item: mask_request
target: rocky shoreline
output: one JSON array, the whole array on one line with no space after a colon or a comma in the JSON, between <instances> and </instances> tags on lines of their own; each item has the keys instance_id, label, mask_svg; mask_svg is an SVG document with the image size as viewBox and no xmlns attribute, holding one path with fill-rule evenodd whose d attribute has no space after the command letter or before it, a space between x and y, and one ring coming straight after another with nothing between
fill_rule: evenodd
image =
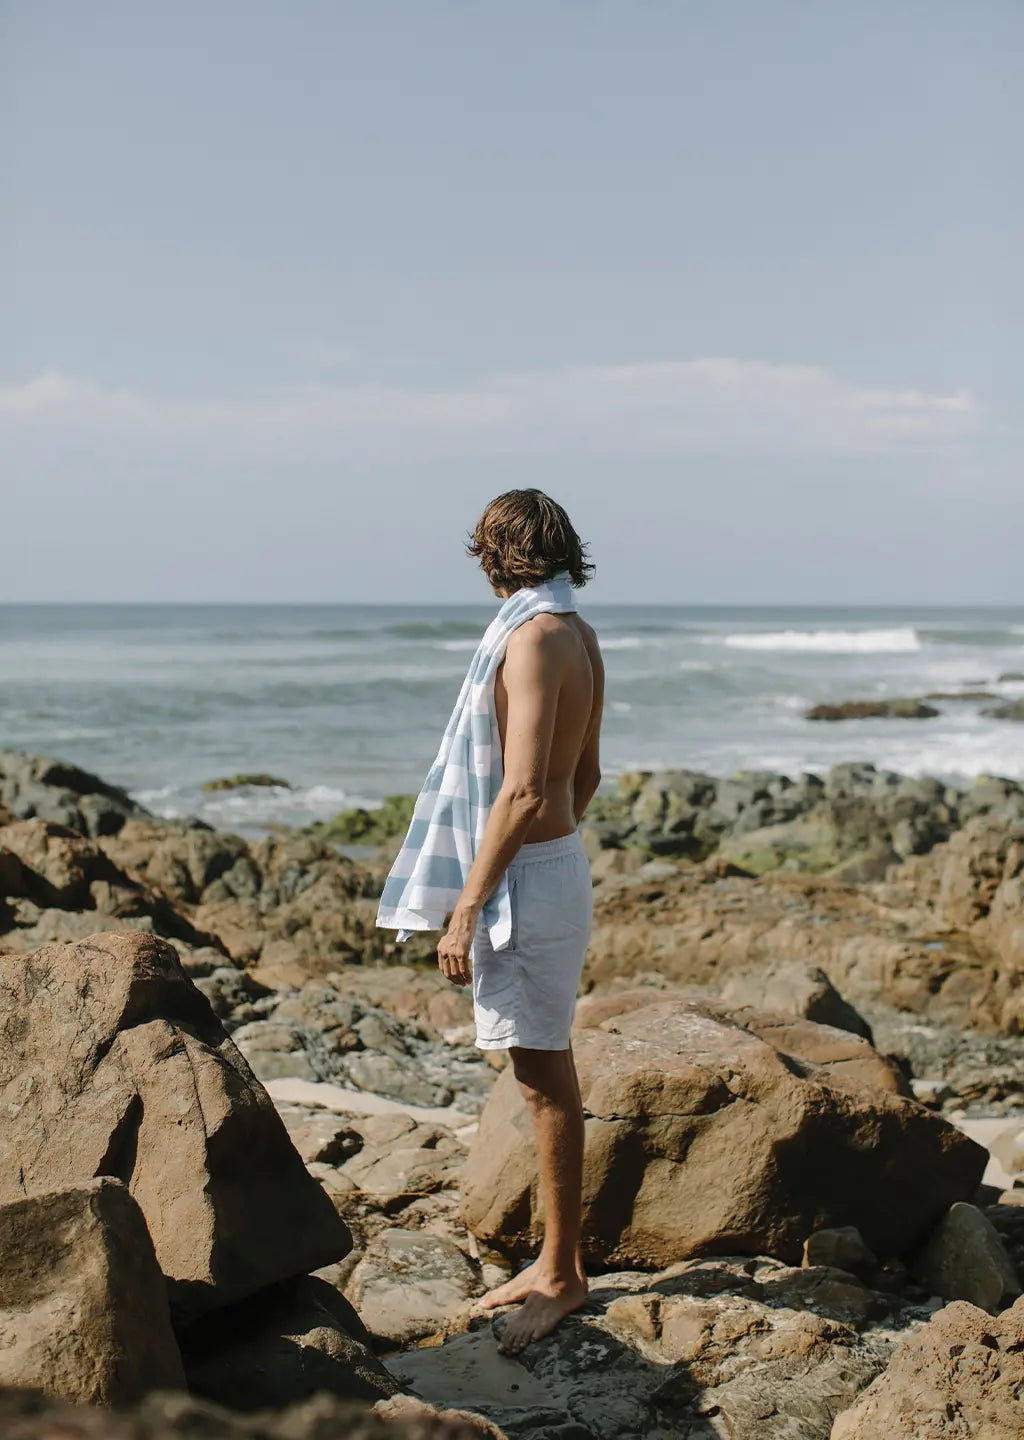
<instances>
[{"instance_id":1,"label":"rocky shoreline","mask_svg":"<svg viewBox=\"0 0 1024 1440\"><path fill-rule=\"evenodd\" d=\"M0 1384L119 1409L118 1429L100 1430L91 1408L60 1412L61 1434L299 1440L329 1435L506 1435L516 1440L668 1436L858 1440L881 1433L954 1436L972 1415L998 1435L1024 1377L1024 1203L1024 786L992 777L964 789L846 764L821 777L743 774L723 779L682 770L624 776L595 806L584 833L595 876L595 927L576 1032L588 1116L586 1242L594 1289L583 1311L513 1362L495 1350L503 1322L473 1313L473 1302L536 1242L535 1185L512 1077L473 1047L469 999L439 979L429 935L401 947L374 926L377 896L407 808L399 796L379 816L252 840L149 814L120 789L61 761L0 750L0 1091L9 1117L0 1144L0 1269L35 1236L17 1294L0 1282ZM58 1420L47 1401L0 1391L6 1434L40 1440ZM985 1360L960 1381L941 1368L952 1342ZM937 1399L952 1387L959 1410L944 1422ZM128 1245L139 1257L130 1276L112 1258ZM900 1429L909 1406L933 1428ZM54 1337L74 1332L85 1344L54 1349Z\"/></svg>"}]
</instances>

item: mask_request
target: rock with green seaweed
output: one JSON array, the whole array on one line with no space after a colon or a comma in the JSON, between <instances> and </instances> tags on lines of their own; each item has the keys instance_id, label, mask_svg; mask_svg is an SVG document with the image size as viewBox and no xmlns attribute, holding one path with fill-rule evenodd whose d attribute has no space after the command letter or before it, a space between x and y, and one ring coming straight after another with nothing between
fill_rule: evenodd
<instances>
[{"instance_id":1,"label":"rock with green seaweed","mask_svg":"<svg viewBox=\"0 0 1024 1440\"><path fill-rule=\"evenodd\" d=\"M202 789L207 792L217 792L249 787L273 787L291 789L290 781L264 773L240 773L232 776L214 779L203 783Z\"/></svg>"},{"instance_id":2,"label":"rock with green seaweed","mask_svg":"<svg viewBox=\"0 0 1024 1440\"><path fill-rule=\"evenodd\" d=\"M377 809L358 808L342 810L329 820L311 825L307 830L322 840L338 843L376 845L405 833L411 820L416 797L409 795L391 795L386 797Z\"/></svg>"}]
</instances>

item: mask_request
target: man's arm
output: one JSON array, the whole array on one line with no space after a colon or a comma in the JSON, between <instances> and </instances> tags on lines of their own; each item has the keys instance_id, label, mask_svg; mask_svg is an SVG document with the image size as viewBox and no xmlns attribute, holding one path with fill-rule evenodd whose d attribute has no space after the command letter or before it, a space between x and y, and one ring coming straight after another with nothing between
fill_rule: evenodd
<instances>
[{"instance_id":1,"label":"man's arm","mask_svg":"<svg viewBox=\"0 0 1024 1440\"><path fill-rule=\"evenodd\" d=\"M470 952L480 912L519 849L544 800L549 760L561 681L556 638L526 623L510 636L503 672L507 701L503 783L492 807L477 855L438 950L439 965L447 978L460 986L471 982Z\"/></svg>"},{"instance_id":2,"label":"man's arm","mask_svg":"<svg viewBox=\"0 0 1024 1440\"><path fill-rule=\"evenodd\" d=\"M593 695L591 719L573 779L573 805L576 824L580 824L587 808L599 785L601 778L599 745L603 711L605 680L604 667L596 637L590 631L587 638L587 648L593 675Z\"/></svg>"}]
</instances>

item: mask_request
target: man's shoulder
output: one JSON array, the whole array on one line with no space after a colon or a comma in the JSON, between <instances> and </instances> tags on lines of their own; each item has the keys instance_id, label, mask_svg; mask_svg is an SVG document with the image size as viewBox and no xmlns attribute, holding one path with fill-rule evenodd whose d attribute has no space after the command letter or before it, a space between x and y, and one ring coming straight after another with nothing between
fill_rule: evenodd
<instances>
[{"instance_id":1,"label":"man's shoulder","mask_svg":"<svg viewBox=\"0 0 1024 1440\"><path fill-rule=\"evenodd\" d=\"M507 654L522 656L531 655L542 657L557 655L564 645L566 638L563 625L559 623L557 616L547 613L541 613L519 625L508 638Z\"/></svg>"},{"instance_id":2,"label":"man's shoulder","mask_svg":"<svg viewBox=\"0 0 1024 1440\"><path fill-rule=\"evenodd\" d=\"M544 669L556 674L566 666L574 663L578 658L581 639L593 665L600 665L600 651L595 631L574 612L571 627L565 624L566 617L558 613L542 613L521 624L509 637L505 657L512 659L515 668L524 665L532 669Z\"/></svg>"}]
</instances>

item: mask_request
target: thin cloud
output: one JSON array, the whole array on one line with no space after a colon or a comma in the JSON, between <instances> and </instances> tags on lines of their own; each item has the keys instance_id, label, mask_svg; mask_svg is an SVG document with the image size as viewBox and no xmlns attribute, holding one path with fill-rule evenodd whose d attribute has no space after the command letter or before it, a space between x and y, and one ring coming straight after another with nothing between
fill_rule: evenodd
<instances>
[{"instance_id":1,"label":"thin cloud","mask_svg":"<svg viewBox=\"0 0 1024 1440\"><path fill-rule=\"evenodd\" d=\"M216 453L307 454L336 458L350 454L411 455L549 453L571 450L643 453L706 452L742 454L843 455L950 451L979 431L980 408L969 391L939 392L859 386L823 368L724 358L568 367L497 375L470 387L428 388L374 384L307 384L238 399L199 399L152 396L104 386L52 371L0 389L0 426L6 432L40 432L50 441L90 434L122 443L158 440Z\"/></svg>"}]
</instances>

